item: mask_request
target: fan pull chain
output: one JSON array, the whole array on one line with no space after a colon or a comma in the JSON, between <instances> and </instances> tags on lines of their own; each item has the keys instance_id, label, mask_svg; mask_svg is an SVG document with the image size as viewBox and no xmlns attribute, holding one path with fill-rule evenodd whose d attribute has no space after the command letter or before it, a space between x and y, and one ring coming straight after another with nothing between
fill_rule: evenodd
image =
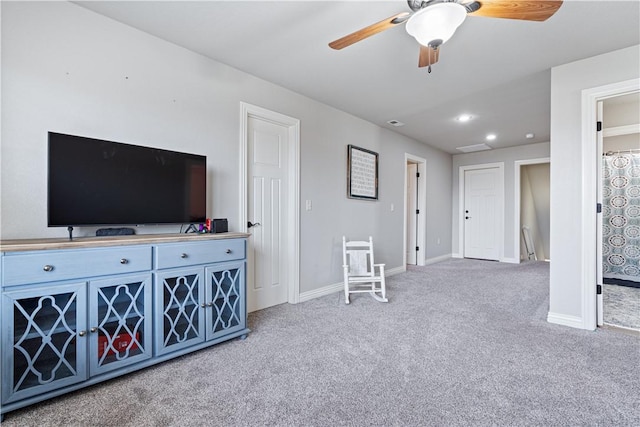
<instances>
[{"instance_id":1,"label":"fan pull chain","mask_svg":"<svg viewBox=\"0 0 640 427\"><path fill-rule=\"evenodd\" d=\"M428 73L431 73L431 65L429 65L428 68Z\"/></svg>"}]
</instances>

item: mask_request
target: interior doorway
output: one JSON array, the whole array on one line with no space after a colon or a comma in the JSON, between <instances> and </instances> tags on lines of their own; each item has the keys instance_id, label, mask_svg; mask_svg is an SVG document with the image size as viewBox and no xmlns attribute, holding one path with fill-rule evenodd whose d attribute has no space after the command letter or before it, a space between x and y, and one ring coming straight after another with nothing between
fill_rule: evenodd
<instances>
[{"instance_id":1,"label":"interior doorway","mask_svg":"<svg viewBox=\"0 0 640 427\"><path fill-rule=\"evenodd\" d=\"M515 161L514 177L515 204L514 215L514 247L518 262L531 260L544 261L549 261L551 257L550 250L550 158L543 158Z\"/></svg>"},{"instance_id":2,"label":"interior doorway","mask_svg":"<svg viewBox=\"0 0 640 427\"><path fill-rule=\"evenodd\" d=\"M598 119L602 124L599 128L597 140L600 163L598 178L597 198L599 206L597 244L598 261L597 272L597 305L598 309L597 322L599 326L606 325L630 329L640 330L640 91L598 101L597 106Z\"/></svg>"},{"instance_id":3,"label":"interior doorway","mask_svg":"<svg viewBox=\"0 0 640 427\"><path fill-rule=\"evenodd\" d=\"M404 265L416 265L421 266L425 265L426 255L426 236L425 232L426 228L426 160L422 158L409 154L405 154L405 178L404 211Z\"/></svg>"},{"instance_id":4,"label":"interior doorway","mask_svg":"<svg viewBox=\"0 0 640 427\"><path fill-rule=\"evenodd\" d=\"M582 281L581 304L583 313L582 328L592 330L597 328L602 311L601 285L599 286L602 265L601 260L601 242L602 234L599 229L598 222L602 220L596 208L598 203L599 173L601 169L602 155L602 149L598 147L598 140L602 134L598 129L598 102L619 96L640 92L640 78L628 80L583 90L582 95L582 149L581 157L582 165L583 195L581 208L582 216L582 226L581 239L583 243L581 255L581 263L587 268L583 268Z\"/></svg>"}]
</instances>

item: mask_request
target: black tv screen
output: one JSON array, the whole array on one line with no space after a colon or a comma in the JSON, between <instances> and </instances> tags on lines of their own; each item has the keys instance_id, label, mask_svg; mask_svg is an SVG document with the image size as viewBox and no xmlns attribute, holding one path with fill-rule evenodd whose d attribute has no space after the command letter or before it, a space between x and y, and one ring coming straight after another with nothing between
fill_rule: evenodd
<instances>
[{"instance_id":1,"label":"black tv screen","mask_svg":"<svg viewBox=\"0 0 640 427\"><path fill-rule=\"evenodd\" d=\"M82 226L203 223L206 217L206 157L202 156L58 133L49 132L48 141L48 226Z\"/></svg>"}]
</instances>

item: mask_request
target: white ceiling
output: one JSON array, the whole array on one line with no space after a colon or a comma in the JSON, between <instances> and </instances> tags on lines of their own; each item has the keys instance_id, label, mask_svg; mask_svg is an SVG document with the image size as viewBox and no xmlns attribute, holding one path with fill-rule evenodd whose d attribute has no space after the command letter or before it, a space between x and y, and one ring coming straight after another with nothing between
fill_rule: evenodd
<instances>
[{"instance_id":1,"label":"white ceiling","mask_svg":"<svg viewBox=\"0 0 640 427\"><path fill-rule=\"evenodd\" d=\"M339 51L329 49L328 42L399 12L410 11L405 1L290 1L83 1L77 3L96 12L251 74L451 153L458 153L456 147L482 143L488 132L497 133L497 139L488 144L495 148L549 141L550 95L550 67L562 64L640 43L640 1L566 1L555 15L545 22L534 22L469 16L456 33L441 49L439 62L434 65L431 73L417 67L419 47L402 24ZM463 125L454 119L461 113L473 114L474 119ZM385 122L392 119L405 123L404 127L393 127ZM524 139L528 132L536 134L534 139Z\"/></svg>"}]
</instances>

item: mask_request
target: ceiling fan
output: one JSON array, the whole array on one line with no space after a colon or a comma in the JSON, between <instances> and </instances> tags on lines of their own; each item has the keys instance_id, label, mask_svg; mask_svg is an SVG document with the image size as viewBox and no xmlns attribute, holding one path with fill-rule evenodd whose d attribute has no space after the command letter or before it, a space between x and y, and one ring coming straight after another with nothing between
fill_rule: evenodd
<instances>
[{"instance_id":1,"label":"ceiling fan","mask_svg":"<svg viewBox=\"0 0 640 427\"><path fill-rule=\"evenodd\" d=\"M407 0L408 5L412 12L401 12L329 43L330 48L339 50L395 26L406 22L406 31L420 43L420 50L418 66L423 67L427 66L430 73L431 66L437 62L439 58L440 46L448 40L462 23L467 15L535 21L544 21L550 17L559 9L564 1L558 0L531 0L527 1L497 0Z\"/></svg>"}]
</instances>

